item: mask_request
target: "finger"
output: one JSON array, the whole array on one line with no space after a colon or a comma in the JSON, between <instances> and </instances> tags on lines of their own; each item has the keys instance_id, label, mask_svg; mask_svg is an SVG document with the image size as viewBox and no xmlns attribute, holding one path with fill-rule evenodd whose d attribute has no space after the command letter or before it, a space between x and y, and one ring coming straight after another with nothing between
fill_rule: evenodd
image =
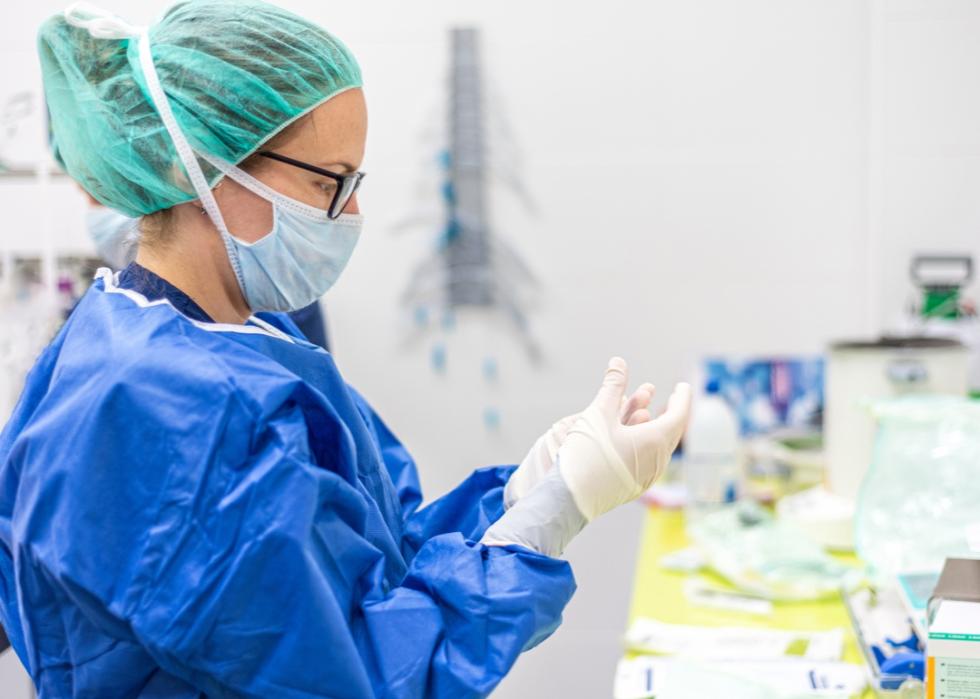
<instances>
[{"instance_id":1,"label":"finger","mask_svg":"<svg viewBox=\"0 0 980 699\"><path fill-rule=\"evenodd\" d=\"M645 408L641 408L630 415L625 424L631 426L643 424L651 420L652 416L649 410Z\"/></svg>"},{"instance_id":2,"label":"finger","mask_svg":"<svg viewBox=\"0 0 980 699\"><path fill-rule=\"evenodd\" d=\"M623 424L629 424L629 417L638 410L648 408L653 397L655 390L654 386L648 383L644 383L625 401L620 415L620 419Z\"/></svg>"},{"instance_id":3,"label":"finger","mask_svg":"<svg viewBox=\"0 0 980 699\"><path fill-rule=\"evenodd\" d=\"M618 415L622 404L628 379L628 370L626 362L621 357L613 357L609 362L600 388L593 403L604 413L611 416Z\"/></svg>"},{"instance_id":4,"label":"finger","mask_svg":"<svg viewBox=\"0 0 980 699\"><path fill-rule=\"evenodd\" d=\"M675 440L675 446L680 440L686 427L691 409L692 395L691 386L687 383L678 383L668 401L665 411L657 420L663 427Z\"/></svg>"},{"instance_id":5,"label":"finger","mask_svg":"<svg viewBox=\"0 0 980 699\"><path fill-rule=\"evenodd\" d=\"M620 414L620 421L624 424L628 424L630 418L636 411L648 408L652 397L646 391L638 390L631 395L629 399L624 402L623 408Z\"/></svg>"},{"instance_id":6,"label":"finger","mask_svg":"<svg viewBox=\"0 0 980 699\"><path fill-rule=\"evenodd\" d=\"M670 397L663 413L656 418L647 423L639 425L635 429L639 430L653 438L658 438L657 435L667 435L673 449L679 442L687 423L691 401L691 388L687 383L677 384Z\"/></svg>"},{"instance_id":7,"label":"finger","mask_svg":"<svg viewBox=\"0 0 980 699\"><path fill-rule=\"evenodd\" d=\"M553 425L552 429L553 433L559 441L563 440L572 426L579 417L581 413L577 413L563 418Z\"/></svg>"}]
</instances>

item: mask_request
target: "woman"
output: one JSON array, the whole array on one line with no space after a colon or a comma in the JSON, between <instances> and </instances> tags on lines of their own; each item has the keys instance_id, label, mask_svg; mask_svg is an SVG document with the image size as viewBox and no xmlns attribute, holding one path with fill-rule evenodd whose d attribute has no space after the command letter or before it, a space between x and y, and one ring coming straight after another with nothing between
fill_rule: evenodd
<instances>
[{"instance_id":1,"label":"woman","mask_svg":"<svg viewBox=\"0 0 980 699\"><path fill-rule=\"evenodd\" d=\"M86 7L73 7L42 26L39 43L55 146L70 175L99 202L143 221L137 261L116 275L104 270L34 368L13 416L0 437L0 620L43 697L469 697L489 694L520 653L553 632L575 585L561 549L590 519L637 496L662 471L682 431L690 392L682 385L661 418L650 420L648 384L625 400L625 364L613 359L597 398L582 414L549 430L519 468L485 468L423 510L413 460L362 398L345 384L329 354L305 341L282 312L304 307L328 289L347 262L361 229L356 196L367 125L360 73L347 48L321 29L281 9L255 1L206 0L178 5L148 31Z\"/></svg>"}]
</instances>

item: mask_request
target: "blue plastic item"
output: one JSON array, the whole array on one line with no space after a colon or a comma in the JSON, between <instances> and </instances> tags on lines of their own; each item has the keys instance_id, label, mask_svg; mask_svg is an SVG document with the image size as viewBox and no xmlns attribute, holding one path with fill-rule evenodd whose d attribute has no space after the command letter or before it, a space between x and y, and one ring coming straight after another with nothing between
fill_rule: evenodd
<instances>
[{"instance_id":1,"label":"blue plastic item","mask_svg":"<svg viewBox=\"0 0 980 699\"><path fill-rule=\"evenodd\" d=\"M881 683L881 689L898 690L904 682L910 678L924 680L925 674L925 658L922 652L901 652L888 658L880 664L882 678Z\"/></svg>"},{"instance_id":2,"label":"blue plastic item","mask_svg":"<svg viewBox=\"0 0 980 699\"><path fill-rule=\"evenodd\" d=\"M918 652L923 648L918 637L913 631L909 637L902 641L895 641L891 639L886 639L886 642L894 649L904 648L913 652Z\"/></svg>"}]
</instances>

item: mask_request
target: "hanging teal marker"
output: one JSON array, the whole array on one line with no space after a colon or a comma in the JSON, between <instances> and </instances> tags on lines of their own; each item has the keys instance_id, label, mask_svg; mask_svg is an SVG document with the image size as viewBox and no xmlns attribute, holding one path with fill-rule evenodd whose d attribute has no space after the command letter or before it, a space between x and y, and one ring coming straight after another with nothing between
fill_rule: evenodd
<instances>
[{"instance_id":1,"label":"hanging teal marker","mask_svg":"<svg viewBox=\"0 0 980 699\"><path fill-rule=\"evenodd\" d=\"M482 371L485 380L491 383L496 382L499 374L499 369L497 361L494 357L490 356L484 357Z\"/></svg>"},{"instance_id":2,"label":"hanging teal marker","mask_svg":"<svg viewBox=\"0 0 980 699\"><path fill-rule=\"evenodd\" d=\"M495 431L499 430L501 422L501 417L498 409L494 407L489 406L484 409L483 418L485 428L489 431Z\"/></svg>"},{"instance_id":3,"label":"hanging teal marker","mask_svg":"<svg viewBox=\"0 0 980 699\"><path fill-rule=\"evenodd\" d=\"M452 309L448 309L443 313L442 320L442 328L447 332L455 329L456 325L456 316Z\"/></svg>"},{"instance_id":4,"label":"hanging teal marker","mask_svg":"<svg viewBox=\"0 0 980 699\"><path fill-rule=\"evenodd\" d=\"M447 366L447 351L445 345L441 342L435 344L432 348L430 355L430 363L434 372L439 373L445 373Z\"/></svg>"}]
</instances>

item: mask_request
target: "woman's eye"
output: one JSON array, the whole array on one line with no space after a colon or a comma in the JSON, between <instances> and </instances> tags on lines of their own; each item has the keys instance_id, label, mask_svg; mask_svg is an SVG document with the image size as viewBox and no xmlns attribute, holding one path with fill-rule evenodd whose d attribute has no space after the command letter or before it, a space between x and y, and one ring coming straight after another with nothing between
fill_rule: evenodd
<instances>
[{"instance_id":1,"label":"woman's eye","mask_svg":"<svg viewBox=\"0 0 980 699\"><path fill-rule=\"evenodd\" d=\"M333 193L336 189L337 186L336 183L331 181L332 182L319 183L318 185L320 189L324 192L329 193Z\"/></svg>"}]
</instances>

